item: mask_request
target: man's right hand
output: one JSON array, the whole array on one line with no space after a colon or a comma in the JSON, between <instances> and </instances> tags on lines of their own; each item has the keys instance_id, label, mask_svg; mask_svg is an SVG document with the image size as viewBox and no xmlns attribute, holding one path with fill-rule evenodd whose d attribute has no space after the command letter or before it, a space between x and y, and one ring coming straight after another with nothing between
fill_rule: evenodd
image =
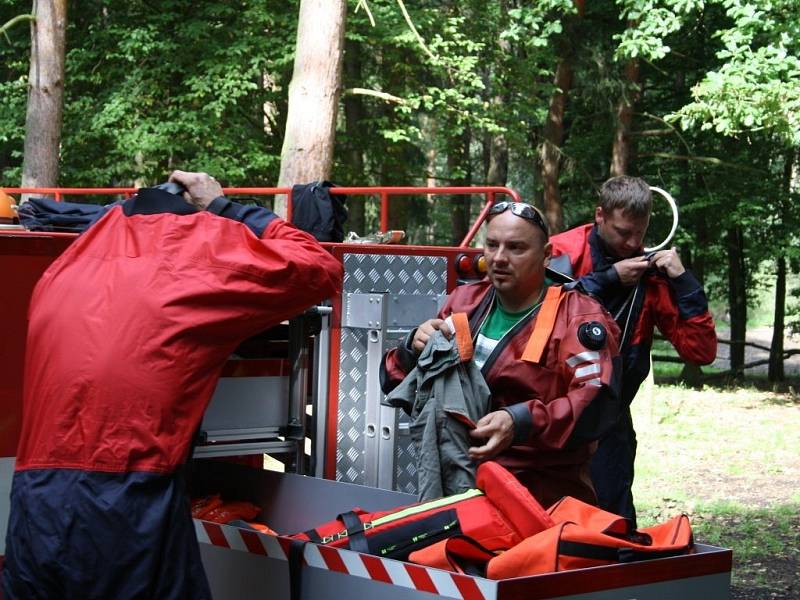
<instances>
[{"instance_id":1,"label":"man's right hand","mask_svg":"<svg viewBox=\"0 0 800 600\"><path fill-rule=\"evenodd\" d=\"M205 210L212 201L216 198L223 195L223 191L221 186L216 179L206 173L200 172L187 172L176 170L169 176L169 181L178 183L185 187L187 191L184 195L185 200L200 210Z\"/></svg>"},{"instance_id":2,"label":"man's right hand","mask_svg":"<svg viewBox=\"0 0 800 600\"><path fill-rule=\"evenodd\" d=\"M620 260L613 265L619 277L620 282L623 286L627 287L635 285L650 265L648 258L644 256L640 256L632 258Z\"/></svg>"},{"instance_id":3,"label":"man's right hand","mask_svg":"<svg viewBox=\"0 0 800 600\"><path fill-rule=\"evenodd\" d=\"M417 329L412 342L412 349L418 354L422 352L434 331L440 330L447 339L451 338L452 334L451 330L444 320L440 319L430 319L420 325Z\"/></svg>"}]
</instances>

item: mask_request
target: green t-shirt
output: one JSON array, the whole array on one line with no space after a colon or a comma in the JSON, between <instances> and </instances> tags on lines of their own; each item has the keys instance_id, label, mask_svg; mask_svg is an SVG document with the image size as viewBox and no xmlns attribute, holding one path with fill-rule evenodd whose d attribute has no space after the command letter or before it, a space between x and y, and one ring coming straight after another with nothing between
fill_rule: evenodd
<instances>
[{"instance_id":1,"label":"green t-shirt","mask_svg":"<svg viewBox=\"0 0 800 600\"><path fill-rule=\"evenodd\" d=\"M510 312L506 310L496 300L488 317L481 328L480 333L489 338L495 340L499 340L524 317L532 311L531 307L519 312Z\"/></svg>"}]
</instances>

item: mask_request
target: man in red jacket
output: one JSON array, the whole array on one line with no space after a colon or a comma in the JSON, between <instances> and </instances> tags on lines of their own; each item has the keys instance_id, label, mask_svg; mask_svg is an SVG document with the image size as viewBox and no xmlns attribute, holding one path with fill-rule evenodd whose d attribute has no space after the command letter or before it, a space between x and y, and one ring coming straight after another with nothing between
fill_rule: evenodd
<instances>
[{"instance_id":1,"label":"man in red jacket","mask_svg":"<svg viewBox=\"0 0 800 600\"><path fill-rule=\"evenodd\" d=\"M490 211L484 252L489 276L481 282L456 287L436 319L426 321L408 335L405 341L385 355L381 377L384 391L388 393L414 368L418 357L435 330L451 334L445 319L452 313L467 313L474 344L474 357L492 393L492 411L479 420L471 434L475 445L468 452L473 461L494 458L516 476L545 507L567 494L594 504L595 496L588 473L589 459L595 447L594 443L616 420L619 408L617 326L600 304L584 294L549 285L544 276L550 252L547 227L539 211L525 203L501 202ZM526 352L537 337L542 340L541 353ZM547 313L555 309L549 328Z\"/></svg>"},{"instance_id":2,"label":"man in red jacket","mask_svg":"<svg viewBox=\"0 0 800 600\"><path fill-rule=\"evenodd\" d=\"M2 587L6 600L35 598L54 599L210 598L185 491L183 467L189 457L192 441L228 356L245 339L340 291L342 266L312 238L262 207L238 205L224 197L220 185L205 173L174 172L170 179L187 188L184 197L155 188L139 190L134 198L110 208L47 269L34 290L29 309L22 430L16 458Z\"/></svg>"},{"instance_id":3,"label":"man in red jacket","mask_svg":"<svg viewBox=\"0 0 800 600\"><path fill-rule=\"evenodd\" d=\"M649 355L655 326L671 342L684 360L700 364L710 364L716 356L716 333L702 286L683 265L674 247L644 257L642 243L649 224L652 200L650 187L640 178L621 176L609 180L602 186L594 223L552 236L553 256L551 268L578 279L580 287L600 300L615 318L621 331L620 350L623 362L622 387L623 411L615 428L601 440L591 465L592 479L602 508L635 521L636 516L631 489L633 481L636 440L629 406L650 369Z\"/></svg>"}]
</instances>

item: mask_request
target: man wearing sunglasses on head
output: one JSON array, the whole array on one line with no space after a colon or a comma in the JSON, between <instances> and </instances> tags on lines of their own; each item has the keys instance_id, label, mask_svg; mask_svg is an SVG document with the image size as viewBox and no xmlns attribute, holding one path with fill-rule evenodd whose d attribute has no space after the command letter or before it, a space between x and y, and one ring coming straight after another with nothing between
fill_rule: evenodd
<instances>
[{"instance_id":1,"label":"man wearing sunglasses on head","mask_svg":"<svg viewBox=\"0 0 800 600\"><path fill-rule=\"evenodd\" d=\"M583 293L565 290L546 280L545 271L551 252L547 225L538 210L526 203L500 202L489 211L484 253L489 273L484 280L455 288L437 317L422 323L396 348L385 354L382 373L383 390L388 393L416 366L418 357L436 331L449 338L453 333L446 320L453 313L466 313L474 348L474 359L491 391L491 409L470 432L469 458L476 462L494 458L513 473L545 507L567 494L591 503L597 502L587 469L595 442L615 422L618 413L617 326L600 304Z\"/></svg>"},{"instance_id":2,"label":"man wearing sunglasses on head","mask_svg":"<svg viewBox=\"0 0 800 600\"><path fill-rule=\"evenodd\" d=\"M652 201L650 187L640 178L620 176L608 180L602 185L594 223L572 229L552 237L554 257L550 268L579 279L579 284L585 291L598 298L615 318L621 331L620 346L623 363L622 386L622 409L619 421L612 431L601 440L591 465L592 477L601 508L637 522L632 493L636 440L629 406L650 369L650 352L655 326L671 342L684 360L703 365L715 360L717 340L713 322L702 286L684 267L674 247L645 257L643 250L643 240L649 225Z\"/></svg>"}]
</instances>

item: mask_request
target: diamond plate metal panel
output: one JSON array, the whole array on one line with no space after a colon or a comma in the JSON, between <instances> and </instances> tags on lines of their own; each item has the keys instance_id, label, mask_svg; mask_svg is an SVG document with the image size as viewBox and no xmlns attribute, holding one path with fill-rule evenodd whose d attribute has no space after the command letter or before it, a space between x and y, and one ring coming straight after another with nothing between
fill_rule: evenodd
<instances>
[{"instance_id":1,"label":"diamond plate metal panel","mask_svg":"<svg viewBox=\"0 0 800 600\"><path fill-rule=\"evenodd\" d=\"M447 264L446 257L394 255L357 254L344 254L345 271L343 289L344 293L360 293L381 292L423 295L446 294L446 270Z\"/></svg>"},{"instance_id":2,"label":"diamond plate metal panel","mask_svg":"<svg viewBox=\"0 0 800 600\"><path fill-rule=\"evenodd\" d=\"M416 450L411 440L410 435L399 433L397 437L397 444L395 448L395 490L413 494L418 494L418 480L416 464L417 459ZM403 412L402 418L407 424L409 419Z\"/></svg>"},{"instance_id":3,"label":"diamond plate metal panel","mask_svg":"<svg viewBox=\"0 0 800 600\"><path fill-rule=\"evenodd\" d=\"M336 472L336 480L360 484L365 483L364 438L366 403L366 377L368 330L341 327L339 391ZM442 296L446 293L446 277L447 261L445 257L371 254L345 254L343 259L345 271L343 293L380 293ZM395 433L396 445L394 449L394 490L417 494L416 454L407 428L408 417L399 410ZM394 346L407 332L394 329L384 337L384 350Z\"/></svg>"},{"instance_id":4,"label":"diamond plate metal panel","mask_svg":"<svg viewBox=\"0 0 800 600\"><path fill-rule=\"evenodd\" d=\"M367 331L359 329L341 328L341 339L337 423L336 480L360 484L364 484L364 443L363 439L366 395L366 353Z\"/></svg>"}]
</instances>

